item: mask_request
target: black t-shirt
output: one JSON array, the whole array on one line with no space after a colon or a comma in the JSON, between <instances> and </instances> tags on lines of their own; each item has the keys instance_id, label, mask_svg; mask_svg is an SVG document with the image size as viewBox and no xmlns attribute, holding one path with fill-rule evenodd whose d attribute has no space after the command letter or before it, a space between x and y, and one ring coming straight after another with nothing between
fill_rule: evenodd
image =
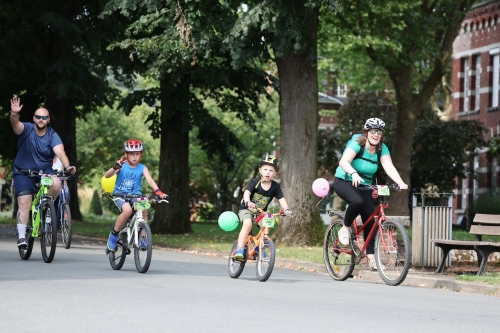
<instances>
[{"instance_id":1,"label":"black t-shirt","mask_svg":"<svg viewBox=\"0 0 500 333\"><path fill-rule=\"evenodd\" d=\"M261 177L257 177L250 180L245 190L251 191L250 199L255 205L265 211L272 200L274 198L280 199L284 197L280 186L276 181L271 181L271 186L267 191L262 188L261 183ZM239 209L247 209L242 199Z\"/></svg>"}]
</instances>

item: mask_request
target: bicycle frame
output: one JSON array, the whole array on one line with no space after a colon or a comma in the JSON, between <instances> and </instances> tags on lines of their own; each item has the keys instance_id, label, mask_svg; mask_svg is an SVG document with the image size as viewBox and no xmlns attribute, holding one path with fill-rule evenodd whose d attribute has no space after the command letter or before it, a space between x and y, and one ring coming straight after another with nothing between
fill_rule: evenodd
<instances>
[{"instance_id":1,"label":"bicycle frame","mask_svg":"<svg viewBox=\"0 0 500 333\"><path fill-rule=\"evenodd\" d=\"M131 244L132 239L134 239L135 245L139 247L138 234L138 227L137 227L140 222L147 222L143 219L142 214L142 209L140 210L136 210L135 214L132 215L132 217L126 224L122 231L126 231L127 235L127 244Z\"/></svg>"},{"instance_id":2,"label":"bicycle frame","mask_svg":"<svg viewBox=\"0 0 500 333\"><path fill-rule=\"evenodd\" d=\"M255 245L259 247L259 252L263 251L262 250L262 246L264 242L268 238L270 227L265 226L261 226L258 234L254 237L251 233L247 238L246 243L247 248L248 258L252 260L257 260L254 256L256 251L254 249ZM254 222L257 223L261 221L266 215L271 215L276 221L276 216L281 214L270 214L263 212L256 217ZM252 245L253 242L253 247Z\"/></svg>"},{"instance_id":3,"label":"bicycle frame","mask_svg":"<svg viewBox=\"0 0 500 333\"><path fill-rule=\"evenodd\" d=\"M40 236L38 234L40 223L40 210L42 206L41 203L45 199L53 200L52 196L48 195L48 185L44 185L43 182L48 180L43 179L50 178L51 182L53 182L52 178L48 176L42 174L40 181L40 187L38 191L34 197L32 201L30 209L33 213L31 218L32 224L32 237L36 238L36 237ZM37 204L39 208L35 216L33 217Z\"/></svg>"},{"instance_id":4,"label":"bicycle frame","mask_svg":"<svg viewBox=\"0 0 500 333\"><path fill-rule=\"evenodd\" d=\"M356 237L356 241L359 248L361 252L365 251L368 243L374 236L377 229L382 233L382 224L387 218L385 215L385 208L387 208L389 204L384 198L381 198L381 201L374 211L366 221L359 227L358 227L355 219L352 225ZM359 240L358 236L367 226L369 221L373 220L371 219L376 219L367 237L364 241L363 247L359 247ZM383 242L384 248L387 248L386 244L384 239Z\"/></svg>"}]
</instances>

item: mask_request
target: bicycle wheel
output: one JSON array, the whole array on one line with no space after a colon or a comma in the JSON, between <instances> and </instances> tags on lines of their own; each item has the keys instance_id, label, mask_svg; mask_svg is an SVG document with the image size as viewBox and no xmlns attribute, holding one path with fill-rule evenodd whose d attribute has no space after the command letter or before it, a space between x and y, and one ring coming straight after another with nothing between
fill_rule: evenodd
<instances>
[{"instance_id":1,"label":"bicycle wheel","mask_svg":"<svg viewBox=\"0 0 500 333\"><path fill-rule=\"evenodd\" d=\"M27 246L22 248L18 248L20 256L22 260L28 260L30 257L33 249L34 239L32 236L32 229L31 224L32 214L31 209L29 213L28 225L26 229L26 233L25 238L27 242Z\"/></svg>"},{"instance_id":2,"label":"bicycle wheel","mask_svg":"<svg viewBox=\"0 0 500 333\"><path fill-rule=\"evenodd\" d=\"M264 240L262 245L261 250L257 259L256 272L257 277L259 281L264 282L268 280L272 273L274 267L276 251L275 246L272 239Z\"/></svg>"},{"instance_id":3,"label":"bicycle wheel","mask_svg":"<svg viewBox=\"0 0 500 333\"><path fill-rule=\"evenodd\" d=\"M127 253L126 245L123 245L127 243L126 237L127 237L125 232L121 232L118 240L116 244L116 249L113 253L111 250L108 254L109 259L111 267L115 270L120 270L122 267L125 261Z\"/></svg>"},{"instance_id":4,"label":"bicycle wheel","mask_svg":"<svg viewBox=\"0 0 500 333\"><path fill-rule=\"evenodd\" d=\"M411 265L411 248L408 236L403 226L396 220L387 220L382 223L382 234L378 231L375 242L375 260L379 274L386 284L393 286L398 285L404 281Z\"/></svg>"},{"instance_id":5,"label":"bicycle wheel","mask_svg":"<svg viewBox=\"0 0 500 333\"><path fill-rule=\"evenodd\" d=\"M354 269L356 257L352 248L343 246L338 239L338 231L343 225L343 219L337 218L331 222L326 231L324 239L323 252L325 265L329 274L334 280L343 281L350 277Z\"/></svg>"},{"instance_id":6,"label":"bicycle wheel","mask_svg":"<svg viewBox=\"0 0 500 333\"><path fill-rule=\"evenodd\" d=\"M69 249L71 245L72 237L72 225L71 214L69 206L67 203L66 203L62 205L61 210L61 233L63 244L66 249Z\"/></svg>"},{"instance_id":7,"label":"bicycle wheel","mask_svg":"<svg viewBox=\"0 0 500 333\"><path fill-rule=\"evenodd\" d=\"M230 252L228 262L228 272L230 277L233 278L238 278L241 274L242 273L246 263L247 258L245 254L244 261L235 260L234 257L233 259L235 253L238 246L238 242L236 241L233 246Z\"/></svg>"},{"instance_id":8,"label":"bicycle wheel","mask_svg":"<svg viewBox=\"0 0 500 333\"><path fill-rule=\"evenodd\" d=\"M151 230L149 226L146 222L139 222L138 227L138 232L139 242L138 240L139 247L134 243L134 256L136 268L139 273L145 273L149 268L151 262L153 246L153 242Z\"/></svg>"},{"instance_id":9,"label":"bicycle wheel","mask_svg":"<svg viewBox=\"0 0 500 333\"><path fill-rule=\"evenodd\" d=\"M42 201L40 212L40 229L39 233L41 237L41 249L42 255L44 262L49 263L53 260L55 253L57 241L57 225L55 208L53 200L47 199Z\"/></svg>"}]
</instances>

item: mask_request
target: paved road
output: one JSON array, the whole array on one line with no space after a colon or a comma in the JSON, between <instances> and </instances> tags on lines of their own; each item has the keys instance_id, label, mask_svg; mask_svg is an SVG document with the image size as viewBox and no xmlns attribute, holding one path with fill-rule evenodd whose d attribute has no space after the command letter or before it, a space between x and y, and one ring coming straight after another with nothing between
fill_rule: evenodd
<instances>
[{"instance_id":1,"label":"paved road","mask_svg":"<svg viewBox=\"0 0 500 333\"><path fill-rule=\"evenodd\" d=\"M15 246L14 229L0 228L0 332L253 332L264 330L271 332L331 332L336 331L403 332L459 332L498 331L500 299L495 297L405 286L391 287L377 283L355 280L337 282L325 275L276 267L269 281L262 283L255 278L255 264L249 264L240 279L230 279L226 273L226 258L155 249L150 270L145 275L136 272L132 257L128 257L121 271L112 270L103 249L104 245L92 240L77 240L69 251L58 245L54 261L50 264L44 264L37 241L30 261L21 261ZM354 309L367 312L357 314Z\"/></svg>"}]
</instances>

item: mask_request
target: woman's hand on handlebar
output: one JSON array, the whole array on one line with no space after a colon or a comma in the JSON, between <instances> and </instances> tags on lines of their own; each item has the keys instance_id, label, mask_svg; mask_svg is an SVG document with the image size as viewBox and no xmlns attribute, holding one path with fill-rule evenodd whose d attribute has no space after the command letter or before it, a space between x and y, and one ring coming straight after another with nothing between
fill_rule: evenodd
<instances>
[{"instance_id":1,"label":"woman's hand on handlebar","mask_svg":"<svg viewBox=\"0 0 500 333\"><path fill-rule=\"evenodd\" d=\"M406 190L408 189L408 185L403 182L401 183L399 183L397 184L400 190Z\"/></svg>"}]
</instances>

